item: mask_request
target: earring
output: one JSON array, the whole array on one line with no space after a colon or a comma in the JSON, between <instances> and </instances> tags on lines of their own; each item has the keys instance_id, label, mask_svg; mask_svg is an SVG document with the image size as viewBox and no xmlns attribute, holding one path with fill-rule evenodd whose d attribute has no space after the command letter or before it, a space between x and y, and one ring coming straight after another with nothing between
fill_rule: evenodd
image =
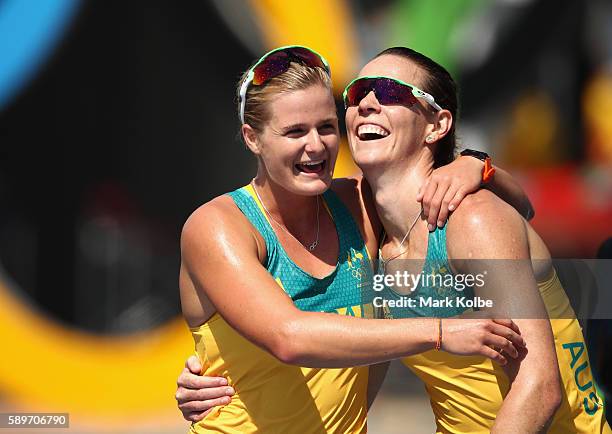
<instances>
[{"instance_id":1,"label":"earring","mask_svg":"<svg viewBox=\"0 0 612 434\"><path fill-rule=\"evenodd\" d=\"M431 143L434 139L435 138L431 135L428 135L426 138L426 142L429 143Z\"/></svg>"}]
</instances>

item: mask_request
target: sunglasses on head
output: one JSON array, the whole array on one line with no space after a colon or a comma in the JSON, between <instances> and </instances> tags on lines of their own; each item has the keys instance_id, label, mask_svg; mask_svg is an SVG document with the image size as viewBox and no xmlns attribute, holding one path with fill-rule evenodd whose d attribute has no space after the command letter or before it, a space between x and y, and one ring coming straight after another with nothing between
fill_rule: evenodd
<instances>
[{"instance_id":1,"label":"sunglasses on head","mask_svg":"<svg viewBox=\"0 0 612 434\"><path fill-rule=\"evenodd\" d=\"M251 83L256 86L263 85L271 79L287 71L291 62L296 62L311 67L319 67L326 71L329 76L331 75L329 64L320 54L306 47L297 45L280 47L265 54L249 71L246 78L242 83L239 94L240 100L240 119L242 124L245 124L244 115L246 100L246 95L248 88Z\"/></svg>"},{"instance_id":2,"label":"sunglasses on head","mask_svg":"<svg viewBox=\"0 0 612 434\"><path fill-rule=\"evenodd\" d=\"M382 76L366 76L357 78L351 81L344 90L343 97L345 108L358 105L362 99L366 97L370 92L374 92L377 100L383 105L402 105L410 107L417 103L417 97L424 100L437 111L443 110L435 101L433 96L421 90L415 86L394 78Z\"/></svg>"}]
</instances>

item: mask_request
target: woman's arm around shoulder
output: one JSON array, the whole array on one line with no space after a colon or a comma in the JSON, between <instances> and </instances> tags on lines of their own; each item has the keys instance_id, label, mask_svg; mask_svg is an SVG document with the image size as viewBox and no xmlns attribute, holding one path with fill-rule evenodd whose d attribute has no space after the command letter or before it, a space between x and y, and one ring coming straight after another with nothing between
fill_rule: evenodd
<instances>
[{"instance_id":1,"label":"woman's arm around shoulder","mask_svg":"<svg viewBox=\"0 0 612 434\"><path fill-rule=\"evenodd\" d=\"M201 206L187 220L181 233L181 286L192 286L199 299L208 300L230 325L252 342L277 356L282 354L284 327L291 315L298 312L288 296L280 288L262 264L265 253L265 247L255 229L228 196L221 196Z\"/></svg>"}]
</instances>

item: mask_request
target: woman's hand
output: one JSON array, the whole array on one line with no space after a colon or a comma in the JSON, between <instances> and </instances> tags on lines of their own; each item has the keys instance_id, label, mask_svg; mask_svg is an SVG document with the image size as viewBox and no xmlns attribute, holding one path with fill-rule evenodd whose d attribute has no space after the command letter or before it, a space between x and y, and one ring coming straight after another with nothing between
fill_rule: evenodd
<instances>
[{"instance_id":1,"label":"woman's hand","mask_svg":"<svg viewBox=\"0 0 612 434\"><path fill-rule=\"evenodd\" d=\"M427 218L429 230L433 231L436 226L443 227L448 217L449 213L456 209L466 195L478 190L481 185L483 162L470 156L460 156L451 163L435 169L430 176L421 187L417 195L417 201L422 203L424 214Z\"/></svg>"},{"instance_id":2,"label":"woman's hand","mask_svg":"<svg viewBox=\"0 0 612 434\"><path fill-rule=\"evenodd\" d=\"M177 381L178 386L175 397L177 401L178 407L187 421L198 422L211 412L214 407L226 405L231 401L231 397L234 393L234 388L227 386L227 380L222 377L215 377L199 376L202 368L197 357L192 356L187 359L184 368Z\"/></svg>"},{"instance_id":3,"label":"woman's hand","mask_svg":"<svg viewBox=\"0 0 612 434\"><path fill-rule=\"evenodd\" d=\"M442 336L441 349L456 355L481 355L489 358L497 362L502 366L507 364L506 355L516 359L520 354L517 348L522 350L527 346L524 340L520 335L519 327L510 319L484 319L444 318L442 322Z\"/></svg>"}]
</instances>

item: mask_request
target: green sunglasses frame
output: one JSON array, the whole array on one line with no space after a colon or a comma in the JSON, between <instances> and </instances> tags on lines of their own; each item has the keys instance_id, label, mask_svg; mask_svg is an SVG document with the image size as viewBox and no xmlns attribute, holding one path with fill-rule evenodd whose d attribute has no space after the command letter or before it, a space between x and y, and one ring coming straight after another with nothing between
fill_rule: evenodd
<instances>
[{"instance_id":1,"label":"green sunglasses frame","mask_svg":"<svg viewBox=\"0 0 612 434\"><path fill-rule=\"evenodd\" d=\"M358 81L368 79L386 79L391 80L405 87L409 88L411 92L414 97L423 99L431 106L437 111L442 110L441 106L436 103L434 97L428 93L423 91L417 87L413 85L392 77L384 76L365 76L361 77L358 77L352 80L346 87L343 93L343 98L345 109L348 109L347 98L348 92L352 85Z\"/></svg>"}]
</instances>

